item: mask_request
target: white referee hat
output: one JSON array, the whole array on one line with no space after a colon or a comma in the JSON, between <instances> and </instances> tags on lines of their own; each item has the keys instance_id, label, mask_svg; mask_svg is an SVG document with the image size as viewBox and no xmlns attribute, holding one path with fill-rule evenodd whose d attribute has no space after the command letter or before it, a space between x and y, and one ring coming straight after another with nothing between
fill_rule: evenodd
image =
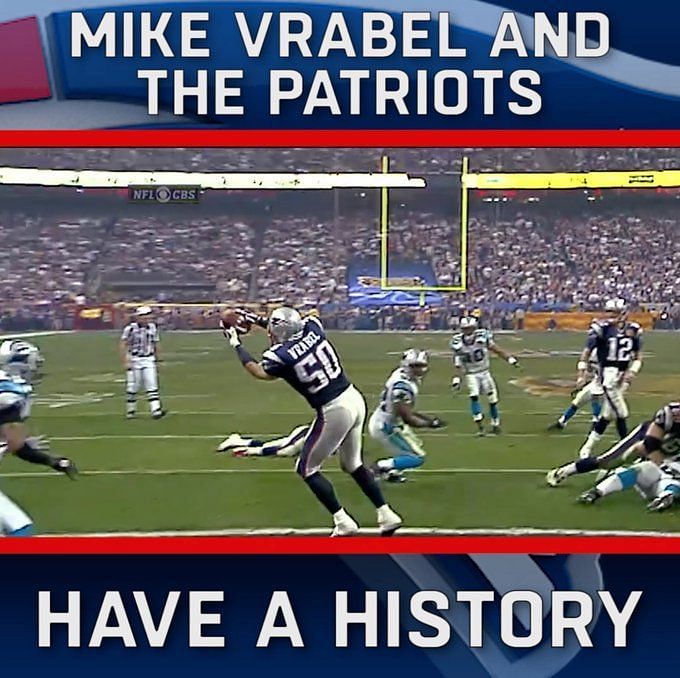
<instances>
[{"instance_id":1,"label":"white referee hat","mask_svg":"<svg viewBox=\"0 0 680 678\"><path fill-rule=\"evenodd\" d=\"M136 315L139 316L144 316L152 314L152 310L150 306L144 305L145 306L141 306L136 309Z\"/></svg>"}]
</instances>

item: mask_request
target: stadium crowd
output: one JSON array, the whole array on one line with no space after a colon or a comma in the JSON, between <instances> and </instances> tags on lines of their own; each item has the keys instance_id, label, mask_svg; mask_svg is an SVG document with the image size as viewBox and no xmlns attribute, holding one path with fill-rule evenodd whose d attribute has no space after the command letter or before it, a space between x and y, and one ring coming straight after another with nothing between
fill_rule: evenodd
<instances>
[{"instance_id":1,"label":"stadium crowd","mask_svg":"<svg viewBox=\"0 0 680 678\"><path fill-rule=\"evenodd\" d=\"M348 304L348 272L353 260L379 260L380 229L373 204L320 217L313 208L293 214L279 208L266 217L246 210L179 217L118 215L108 207L99 209L101 216L85 216L76 200L68 217L48 210L0 210L0 321L3 330L65 326L68 321L63 304L153 298L160 301L252 302L256 300L282 301L322 309L332 326L362 328L417 326L417 311L398 309L355 309ZM431 328L454 322L460 308L484 307L497 327L513 326L515 308L556 309L600 307L604 299L621 295L634 306L655 305L663 310L658 326L680 328L680 224L671 196L664 202L649 201L615 211L615 204L586 203L565 210L513 201L495 209L478 203L469 222L468 292L442 295L442 310L433 310L424 322ZM271 170L370 169L380 156L379 149L1 149L1 164L124 169ZM451 208L402 205L391 214L388 244L390 260L428 265L438 286L461 284L460 227ZM679 149L464 149L486 170L660 168L680 165ZM458 170L462 149L389 149L395 168L439 173ZM204 311L187 315L195 326L205 321ZM182 313L166 320L176 325L184 323Z\"/></svg>"}]
</instances>

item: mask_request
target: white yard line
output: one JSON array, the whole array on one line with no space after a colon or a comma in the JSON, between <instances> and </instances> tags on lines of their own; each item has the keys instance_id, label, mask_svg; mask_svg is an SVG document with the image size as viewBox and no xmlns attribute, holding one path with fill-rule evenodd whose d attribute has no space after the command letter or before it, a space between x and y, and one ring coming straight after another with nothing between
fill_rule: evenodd
<instances>
[{"instance_id":1,"label":"white yard line","mask_svg":"<svg viewBox=\"0 0 680 678\"><path fill-rule=\"evenodd\" d=\"M87 404L81 403L67 407L69 411L64 411L63 406L58 413L53 413L55 408L40 403L36 407L41 418L70 418L93 417L122 417L122 410L102 412L95 412L75 413L70 411L80 406L87 406ZM199 416L240 415L263 416L262 412L253 411L249 412L228 410L179 410L171 409L169 414L174 415ZM267 417L276 416L299 416L306 419L310 419L310 411L274 411L266 414ZM471 414L469 408L461 409L434 409L428 408L427 412L438 413ZM554 411L523 411L518 414L541 416L552 416L556 420L558 414ZM587 415L582 415L579 419L585 419Z\"/></svg>"},{"instance_id":2,"label":"white yard line","mask_svg":"<svg viewBox=\"0 0 680 678\"><path fill-rule=\"evenodd\" d=\"M680 538L679 532L647 531L562 529L548 529L529 527L523 527L502 529L470 528L457 529L425 527L404 527L397 532L398 536L588 536L599 537L606 536ZM45 535L41 537L192 537L217 536L328 536L331 528L327 527L301 528L288 528L268 527L266 528L232 528L216 530L185 530L153 531L74 533ZM363 535L378 535L378 528L362 528L358 531Z\"/></svg>"},{"instance_id":3,"label":"white yard line","mask_svg":"<svg viewBox=\"0 0 680 678\"><path fill-rule=\"evenodd\" d=\"M184 469L133 469L111 470L82 470L80 476L129 476L146 475L153 476L186 475L277 474L286 474L291 475L293 471L292 466L285 468L224 468L210 469L206 468ZM462 468L430 468L418 469L418 475L425 474L491 474L495 473L504 474L540 474L547 473L548 469L508 468ZM49 471L43 472L20 472L0 473L0 478L60 478L62 475ZM341 473L340 469L331 468L323 471L327 473Z\"/></svg>"},{"instance_id":4,"label":"white yard line","mask_svg":"<svg viewBox=\"0 0 680 678\"><path fill-rule=\"evenodd\" d=\"M105 434L74 436L49 436L50 441L85 441L108 440L185 440L189 439L206 440L220 440L226 438L225 433L218 434L152 434L148 435L118 434ZM504 433L498 436L488 435L481 438L475 433L462 433L450 432L432 433L419 431L419 435L426 437L455 438L467 438L494 439L501 440L505 438L546 438L546 433L539 432L535 433ZM242 432L241 436L256 438L271 438L281 436L282 432ZM559 438L584 438L584 433L560 433Z\"/></svg>"}]
</instances>

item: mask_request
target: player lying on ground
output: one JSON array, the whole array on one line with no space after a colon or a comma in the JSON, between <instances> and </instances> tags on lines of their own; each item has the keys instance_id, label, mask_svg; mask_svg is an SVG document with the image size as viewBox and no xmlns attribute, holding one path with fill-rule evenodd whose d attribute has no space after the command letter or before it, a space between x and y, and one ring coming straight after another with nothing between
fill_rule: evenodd
<instances>
[{"instance_id":1,"label":"player lying on ground","mask_svg":"<svg viewBox=\"0 0 680 678\"><path fill-rule=\"evenodd\" d=\"M157 366L159 359L159 331L152 319L152 309L148 306L141 306L136 310L135 320L126 325L122 333L119 344L120 357L126 372L126 399L127 403L126 416L130 419L136 417L137 392L142 387L146 392L152 417L158 419L164 417L166 413L161 404L159 393Z\"/></svg>"},{"instance_id":2,"label":"player lying on ground","mask_svg":"<svg viewBox=\"0 0 680 678\"><path fill-rule=\"evenodd\" d=\"M590 401L593 425L596 423L600 416L602 408L602 402L604 394L599 377L598 363L596 353L596 351L592 351L587 362L587 375L588 383L579 390L571 394L573 398L570 405L563 413L556 422L549 427L549 430L560 430L564 429L569 421L577 412L582 407Z\"/></svg>"},{"instance_id":3,"label":"player lying on ground","mask_svg":"<svg viewBox=\"0 0 680 678\"><path fill-rule=\"evenodd\" d=\"M506 360L511 366L519 366L516 358L497 346L490 331L479 327L476 317L470 316L462 317L460 324L461 332L454 334L450 344L454 357L454 364L458 373L452 380L452 388L456 391L460 389L462 376L465 379L469 396L473 420L477 424L479 434L484 435L484 416L479 399L481 394L487 395L489 406L489 415L492 426L492 432L497 434L501 432L500 425L499 401L497 385L491 374L489 354L491 352Z\"/></svg>"},{"instance_id":4,"label":"player lying on ground","mask_svg":"<svg viewBox=\"0 0 680 678\"><path fill-rule=\"evenodd\" d=\"M380 402L370 418L368 429L372 438L380 443L392 456L377 461L372 467L372 471L379 477L392 482L402 482L406 479L403 470L417 468L423 464L426 454L420 441L410 428L442 428L446 424L436 417L419 413L414 410L416 400L422 380L428 369L428 353L416 349L409 349L404 353L399 367L394 370L386 382L380 397Z\"/></svg>"},{"instance_id":5,"label":"player lying on ground","mask_svg":"<svg viewBox=\"0 0 680 678\"><path fill-rule=\"evenodd\" d=\"M582 494L579 498L579 502L586 504L592 504L608 495L628 489L634 488L648 501L647 508L651 511L662 511L668 509L680 494L680 461L676 459L665 462L660 465L650 460L641 460L631 465L617 469L614 473L607 476L594 487Z\"/></svg>"},{"instance_id":6,"label":"player lying on ground","mask_svg":"<svg viewBox=\"0 0 680 678\"><path fill-rule=\"evenodd\" d=\"M295 427L287 436L267 441L257 438L244 437L237 433L231 434L217 447L217 452L227 452L239 457L256 456L297 457L302 450L305 440L310 428L309 424Z\"/></svg>"},{"instance_id":7,"label":"player lying on ground","mask_svg":"<svg viewBox=\"0 0 680 678\"><path fill-rule=\"evenodd\" d=\"M0 461L5 454L13 454L27 462L44 465L63 473L73 479L77 473L75 465L68 458L52 456L45 451L46 446L42 439L30 437L24 422L30 413L30 400L31 386L23 380L11 377L6 373L0 370L0 439L4 441L0 449ZM26 536L33 533L33 525L31 518L17 505L0 491L0 534L15 536Z\"/></svg>"},{"instance_id":8,"label":"player lying on ground","mask_svg":"<svg viewBox=\"0 0 680 678\"><path fill-rule=\"evenodd\" d=\"M594 321L591 326L587 341L577 366L577 388L585 386L587 375L587 360L594 350L597 356L600 382L604 395L604 402L600 417L593 427L579 452L579 457L584 458L593 455L594 448L601 438L611 421L615 420L619 438L626 438L628 431L627 421L629 410L625 398L625 393L631 381L640 370L642 365L642 330L637 323L628 322L628 311L625 303L622 299L608 300L606 305L607 317L603 320Z\"/></svg>"},{"instance_id":9,"label":"player lying on ground","mask_svg":"<svg viewBox=\"0 0 680 678\"><path fill-rule=\"evenodd\" d=\"M267 320L244 312L227 314L222 321L223 332L236 352L245 370L256 379L270 381L281 378L306 399L317 415L304 441L303 448L296 464L296 470L323 506L332 514L334 525L332 536L346 536L358 533L359 526L339 502L332 484L323 474L321 469L326 459L337 451L342 469L351 476L376 509L378 526L383 535L391 535L401 526L402 520L388 505L376 480L362 460L362 435L366 412L364 396L349 382L336 351L318 319L310 316L303 319L296 309L282 307L275 310ZM266 329L272 346L265 351L260 362L255 361L241 343L239 332L247 331L254 324Z\"/></svg>"},{"instance_id":10,"label":"player lying on ground","mask_svg":"<svg viewBox=\"0 0 680 678\"><path fill-rule=\"evenodd\" d=\"M659 410L651 421L644 422L638 426L626 437L600 456L581 459L575 462L571 462L552 470L547 475L546 480L553 488L570 476L594 471L600 469L610 469L620 464L639 459L650 459L661 465L665 459L680 455L680 403L672 402Z\"/></svg>"}]
</instances>

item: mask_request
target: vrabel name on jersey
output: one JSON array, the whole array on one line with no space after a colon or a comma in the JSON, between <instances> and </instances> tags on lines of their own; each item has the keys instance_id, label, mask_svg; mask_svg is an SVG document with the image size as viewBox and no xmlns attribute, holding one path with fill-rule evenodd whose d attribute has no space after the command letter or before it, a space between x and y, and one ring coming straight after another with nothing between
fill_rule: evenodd
<instances>
[{"instance_id":1,"label":"vrabel name on jersey","mask_svg":"<svg viewBox=\"0 0 680 678\"><path fill-rule=\"evenodd\" d=\"M404 403L410 405L414 405L419 391L418 383L412 378L402 369L398 367L390 376L387 380L380 396L380 402L378 409L381 414L381 419L386 425L396 426L399 422L399 417L396 411L398 403Z\"/></svg>"},{"instance_id":2,"label":"vrabel name on jersey","mask_svg":"<svg viewBox=\"0 0 680 678\"><path fill-rule=\"evenodd\" d=\"M466 335L462 333L455 334L450 342L450 346L454 354L454 361L468 374L478 373L488 371L490 367L489 352L489 348L493 343L493 334L488 330L480 328L470 335Z\"/></svg>"},{"instance_id":3,"label":"vrabel name on jersey","mask_svg":"<svg viewBox=\"0 0 680 678\"><path fill-rule=\"evenodd\" d=\"M303 328L299 333L287 341L273 346L263 354L262 367L269 375L282 378L305 398L312 407L317 409L333 400L346 390L350 386L334 347L326 337L324 330L319 320L313 317L309 317L304 320Z\"/></svg>"},{"instance_id":4,"label":"vrabel name on jersey","mask_svg":"<svg viewBox=\"0 0 680 678\"><path fill-rule=\"evenodd\" d=\"M615 367L621 370L627 370L632 361L642 348L642 328L636 323L627 323L622 327L605 319L604 321L594 321L591 325L586 346L591 350L595 350L600 368L609 367Z\"/></svg>"}]
</instances>

